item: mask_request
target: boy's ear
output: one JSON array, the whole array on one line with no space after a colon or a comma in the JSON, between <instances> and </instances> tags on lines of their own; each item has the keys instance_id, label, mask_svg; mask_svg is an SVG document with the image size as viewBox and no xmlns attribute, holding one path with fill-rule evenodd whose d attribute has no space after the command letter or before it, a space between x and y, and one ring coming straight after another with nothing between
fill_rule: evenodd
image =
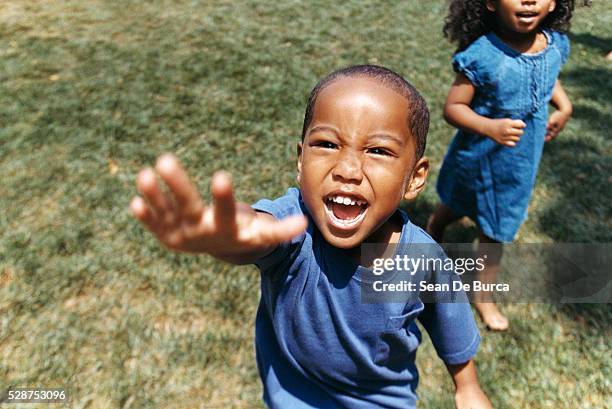
<instances>
[{"instance_id":1,"label":"boy's ear","mask_svg":"<svg viewBox=\"0 0 612 409\"><path fill-rule=\"evenodd\" d=\"M412 200L416 198L418 194L422 191L425 185L429 169L429 161L427 157L423 157L418 160L415 166L410 179L406 188L403 198L406 200Z\"/></svg>"},{"instance_id":2,"label":"boy's ear","mask_svg":"<svg viewBox=\"0 0 612 409\"><path fill-rule=\"evenodd\" d=\"M491 12L495 12L496 10L495 4L493 0L487 0L486 2L486 6L487 10Z\"/></svg>"},{"instance_id":3,"label":"boy's ear","mask_svg":"<svg viewBox=\"0 0 612 409\"><path fill-rule=\"evenodd\" d=\"M551 12L555 10L556 6L556 1L552 0L549 6L549 10L547 11Z\"/></svg>"},{"instance_id":4,"label":"boy's ear","mask_svg":"<svg viewBox=\"0 0 612 409\"><path fill-rule=\"evenodd\" d=\"M299 185L300 182L301 184L301 178L302 158L302 142L297 143L297 155L298 159L297 166L297 174L296 179Z\"/></svg>"}]
</instances>

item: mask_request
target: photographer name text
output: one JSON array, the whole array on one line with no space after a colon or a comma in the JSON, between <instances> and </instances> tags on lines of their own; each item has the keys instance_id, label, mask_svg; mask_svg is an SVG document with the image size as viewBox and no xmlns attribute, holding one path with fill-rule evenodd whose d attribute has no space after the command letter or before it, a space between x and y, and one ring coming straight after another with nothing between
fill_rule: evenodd
<instances>
[{"instance_id":1,"label":"photographer name text","mask_svg":"<svg viewBox=\"0 0 612 409\"><path fill-rule=\"evenodd\" d=\"M431 283L425 280L417 282L403 281L396 283L387 283L380 281L374 281L372 284L374 292L415 292L419 291L428 292L447 292L454 291L477 292L510 292L510 285L506 283L488 283L476 280L471 283L463 283L460 281L453 281L452 284L446 283Z\"/></svg>"}]
</instances>

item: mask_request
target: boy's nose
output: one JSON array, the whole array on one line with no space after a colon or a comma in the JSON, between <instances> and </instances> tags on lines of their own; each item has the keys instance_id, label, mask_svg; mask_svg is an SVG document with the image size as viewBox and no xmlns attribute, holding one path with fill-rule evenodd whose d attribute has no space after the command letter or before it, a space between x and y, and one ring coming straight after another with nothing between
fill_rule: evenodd
<instances>
[{"instance_id":1,"label":"boy's nose","mask_svg":"<svg viewBox=\"0 0 612 409\"><path fill-rule=\"evenodd\" d=\"M362 168L362 164L357 154L351 153L343 153L339 158L337 163L332 172L333 178L344 182L359 183L361 182L363 177Z\"/></svg>"}]
</instances>

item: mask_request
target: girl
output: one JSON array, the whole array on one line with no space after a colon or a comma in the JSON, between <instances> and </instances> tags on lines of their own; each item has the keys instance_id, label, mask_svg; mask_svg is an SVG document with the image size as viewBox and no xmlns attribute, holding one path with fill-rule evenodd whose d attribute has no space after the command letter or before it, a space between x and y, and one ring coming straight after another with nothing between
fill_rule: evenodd
<instances>
[{"instance_id":1,"label":"girl","mask_svg":"<svg viewBox=\"0 0 612 409\"><path fill-rule=\"evenodd\" d=\"M444 27L444 35L459 46L452 60L456 75L445 104L444 118L459 129L446 154L437 183L441 203L428 222L428 231L435 240L441 241L446 226L463 216L468 216L479 225L479 251L481 257L487 249L486 266L478 280L493 283L501 257L501 242L511 242L527 214L528 204L533 188L544 142L555 138L570 118L572 106L557 77L569 54L569 41L564 33L568 30L574 4L572 0L453 0ZM485 297L475 300L474 304L485 324L492 330L507 330L508 321L491 301L489 294L480 294ZM548 102L557 109L548 117Z\"/></svg>"}]
</instances>

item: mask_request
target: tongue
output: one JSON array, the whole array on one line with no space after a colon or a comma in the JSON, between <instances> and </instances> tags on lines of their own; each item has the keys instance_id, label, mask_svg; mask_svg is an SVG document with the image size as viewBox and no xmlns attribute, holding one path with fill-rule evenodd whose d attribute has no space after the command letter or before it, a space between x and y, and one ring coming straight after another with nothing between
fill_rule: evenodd
<instances>
[{"instance_id":1,"label":"tongue","mask_svg":"<svg viewBox=\"0 0 612 409\"><path fill-rule=\"evenodd\" d=\"M332 209L333 213L336 218L344 220L348 220L356 218L361 212L361 206L353 205L347 205L336 203L332 203Z\"/></svg>"}]
</instances>

